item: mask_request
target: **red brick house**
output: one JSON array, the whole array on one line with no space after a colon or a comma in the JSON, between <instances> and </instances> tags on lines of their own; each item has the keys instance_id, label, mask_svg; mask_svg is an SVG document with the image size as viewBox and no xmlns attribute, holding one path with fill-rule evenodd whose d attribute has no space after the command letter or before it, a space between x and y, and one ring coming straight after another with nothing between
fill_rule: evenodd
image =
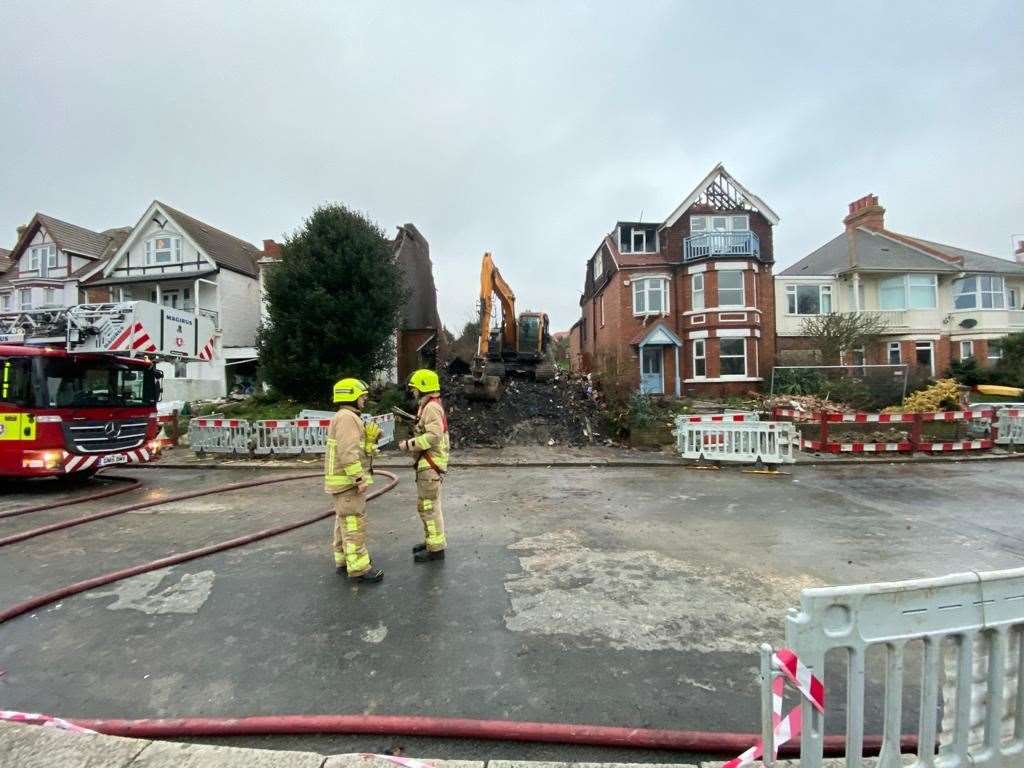
<instances>
[{"instance_id":1,"label":"red brick house","mask_svg":"<svg viewBox=\"0 0 1024 768\"><path fill-rule=\"evenodd\" d=\"M719 163L662 223L621 221L606 235L588 261L579 320L572 330L573 365L577 370L591 371L647 394L714 396L741 393L757 387L774 363L773 228L780 219L764 201L749 191Z\"/></svg>"}]
</instances>

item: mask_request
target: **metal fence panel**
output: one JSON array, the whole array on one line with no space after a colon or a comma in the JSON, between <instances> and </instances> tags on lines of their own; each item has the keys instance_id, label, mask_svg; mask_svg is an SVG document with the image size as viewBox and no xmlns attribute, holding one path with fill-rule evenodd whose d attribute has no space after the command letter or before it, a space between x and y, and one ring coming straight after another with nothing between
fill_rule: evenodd
<instances>
[{"instance_id":1,"label":"metal fence panel","mask_svg":"<svg viewBox=\"0 0 1024 768\"><path fill-rule=\"evenodd\" d=\"M794 425L782 422L736 421L688 422L686 417L679 417L676 421L677 447L681 456L685 459L729 462L775 464L794 462L793 450L796 433Z\"/></svg>"},{"instance_id":2,"label":"metal fence panel","mask_svg":"<svg viewBox=\"0 0 1024 768\"><path fill-rule=\"evenodd\" d=\"M251 434L250 423L244 420L211 418L190 419L188 432L190 447L197 453L207 452L214 453L248 453Z\"/></svg>"},{"instance_id":3,"label":"metal fence panel","mask_svg":"<svg viewBox=\"0 0 1024 768\"><path fill-rule=\"evenodd\" d=\"M997 414L997 424L998 436L994 443L1002 445L1024 445L1024 409L1001 409Z\"/></svg>"},{"instance_id":4,"label":"metal fence panel","mask_svg":"<svg viewBox=\"0 0 1024 768\"><path fill-rule=\"evenodd\" d=\"M904 653L909 642L920 643L922 666L917 766L1000 768L1020 764L1024 753L1024 710L1019 699L1021 629L1024 625L1024 568L988 573L968 573L911 581L803 590L800 609L791 611L786 623L786 643L818 677L824 679L826 653L836 648L847 651L846 751L849 768L861 766L865 711L866 654L871 647L881 648L885 653L884 722L880 768L901 766L899 742L901 733ZM804 702L801 741L801 768L819 768L822 764L823 716ZM946 711L941 738L938 733L938 695L945 675ZM934 755L937 739L941 745Z\"/></svg>"}]
</instances>

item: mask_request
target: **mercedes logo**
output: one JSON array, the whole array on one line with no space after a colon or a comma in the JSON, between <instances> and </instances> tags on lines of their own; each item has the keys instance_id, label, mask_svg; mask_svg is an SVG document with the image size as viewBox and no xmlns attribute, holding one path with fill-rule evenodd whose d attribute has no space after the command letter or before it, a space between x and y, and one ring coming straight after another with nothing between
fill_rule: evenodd
<instances>
[{"instance_id":1,"label":"mercedes logo","mask_svg":"<svg viewBox=\"0 0 1024 768\"><path fill-rule=\"evenodd\" d=\"M108 422L103 429L104 434L107 438L111 438L115 437L118 432L118 425L114 422Z\"/></svg>"}]
</instances>

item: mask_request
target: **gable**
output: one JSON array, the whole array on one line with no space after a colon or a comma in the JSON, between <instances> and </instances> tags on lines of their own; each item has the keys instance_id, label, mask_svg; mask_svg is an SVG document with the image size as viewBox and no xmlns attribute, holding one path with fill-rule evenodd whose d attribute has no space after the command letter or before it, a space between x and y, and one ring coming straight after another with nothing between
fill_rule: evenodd
<instances>
[{"instance_id":1,"label":"gable","mask_svg":"<svg viewBox=\"0 0 1024 768\"><path fill-rule=\"evenodd\" d=\"M207 271L217 269L216 263L193 239L188 232L165 212L155 201L147 210L115 254L104 266L102 272L103 277L126 275L139 276L150 270L155 279L169 273ZM155 261L158 248L162 254L165 245L170 251L171 261L165 264L159 264Z\"/></svg>"},{"instance_id":2,"label":"gable","mask_svg":"<svg viewBox=\"0 0 1024 768\"><path fill-rule=\"evenodd\" d=\"M694 189L661 225L663 228L672 226L691 208L699 205L703 212L726 211L742 211L759 213L773 226L779 222L779 217L762 199L752 193L737 180L719 163L712 170Z\"/></svg>"}]
</instances>

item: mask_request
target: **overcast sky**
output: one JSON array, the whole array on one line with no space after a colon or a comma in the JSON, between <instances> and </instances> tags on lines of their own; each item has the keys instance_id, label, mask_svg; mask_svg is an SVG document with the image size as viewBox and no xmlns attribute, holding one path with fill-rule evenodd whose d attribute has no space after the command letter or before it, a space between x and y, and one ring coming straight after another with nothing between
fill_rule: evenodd
<instances>
[{"instance_id":1,"label":"overcast sky","mask_svg":"<svg viewBox=\"0 0 1024 768\"><path fill-rule=\"evenodd\" d=\"M780 269L839 233L848 202L870 191L880 196L889 228L1009 258L1012 233L1024 233L1024 2L937 3L432 2L42 2L0 3L0 169L0 246L12 246L16 229L37 210L94 229L134 224L152 199L159 199L254 243L293 231L316 204L336 200L365 212L393 237L396 224L413 221L430 241L443 320L454 329L473 316L481 253L490 249L524 308L547 310L556 329L567 328L578 316L585 261L618 219L662 221L718 161L781 215L774 239Z\"/></svg>"}]
</instances>

